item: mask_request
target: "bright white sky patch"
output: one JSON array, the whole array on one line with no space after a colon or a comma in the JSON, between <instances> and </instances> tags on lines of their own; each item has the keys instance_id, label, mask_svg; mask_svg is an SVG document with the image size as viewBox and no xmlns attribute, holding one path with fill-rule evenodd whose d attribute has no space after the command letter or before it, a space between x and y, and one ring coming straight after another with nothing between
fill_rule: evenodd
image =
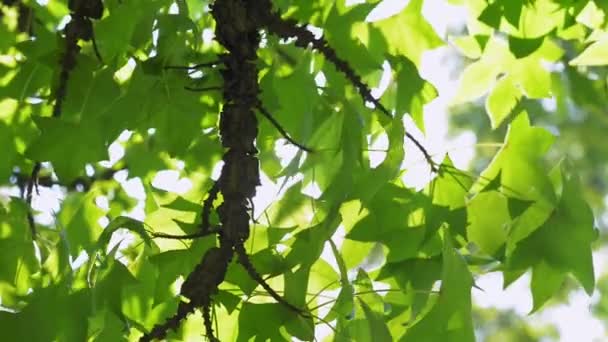
<instances>
[{"instance_id":1,"label":"bright white sky patch","mask_svg":"<svg viewBox=\"0 0 608 342\"><path fill-rule=\"evenodd\" d=\"M175 170L164 170L157 172L152 182L152 186L158 189L174 192L178 194L183 194L192 188L192 182L187 178L180 178L179 172Z\"/></svg>"}]
</instances>

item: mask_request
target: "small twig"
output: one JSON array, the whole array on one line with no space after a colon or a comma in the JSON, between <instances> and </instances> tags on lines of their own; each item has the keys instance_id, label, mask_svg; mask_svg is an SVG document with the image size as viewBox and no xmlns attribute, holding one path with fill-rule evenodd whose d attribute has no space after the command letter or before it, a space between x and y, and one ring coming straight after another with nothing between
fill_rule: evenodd
<instances>
[{"instance_id":1,"label":"small twig","mask_svg":"<svg viewBox=\"0 0 608 342\"><path fill-rule=\"evenodd\" d=\"M41 167L41 163L36 161L33 168L27 183L26 194L25 192L26 202L28 207L27 218L30 228L32 236L32 239L35 239L37 234L36 229L35 223L32 212L32 205L31 207L32 202L33 192L35 188L37 193L38 193L37 187L37 183L38 175L40 171Z\"/></svg>"},{"instance_id":2,"label":"small twig","mask_svg":"<svg viewBox=\"0 0 608 342\"><path fill-rule=\"evenodd\" d=\"M36 181L36 186L52 187L52 186L56 185L67 188L67 190L78 190L81 186L83 191L88 191L88 190L94 182L105 180L110 180L116 172L126 169L126 166L115 169L111 168L102 170L91 177L78 177L67 183L62 183L61 181L55 180L49 175L42 175L38 174ZM15 183L24 193L28 186L30 177L18 172L13 172L12 176L16 179Z\"/></svg>"},{"instance_id":3,"label":"small twig","mask_svg":"<svg viewBox=\"0 0 608 342\"><path fill-rule=\"evenodd\" d=\"M155 238L171 239L180 240L190 240L200 238L219 233L221 231L218 229L209 229L211 230L196 232L196 233L180 235L176 235L163 233L149 232L152 237Z\"/></svg>"},{"instance_id":4,"label":"small twig","mask_svg":"<svg viewBox=\"0 0 608 342\"><path fill-rule=\"evenodd\" d=\"M285 139L293 145L309 153L313 153L314 150L295 141L278 122L265 108L261 103L258 103L256 107L262 115L268 119L273 125L281 134Z\"/></svg>"},{"instance_id":5,"label":"small twig","mask_svg":"<svg viewBox=\"0 0 608 342\"><path fill-rule=\"evenodd\" d=\"M255 213L255 208L254 203L252 198L248 198L248 201L251 207L250 209L251 215L250 214L252 222L256 224L260 224L259 223L255 217L254 215Z\"/></svg>"},{"instance_id":6,"label":"small twig","mask_svg":"<svg viewBox=\"0 0 608 342\"><path fill-rule=\"evenodd\" d=\"M91 39L94 52L99 61L102 65L105 64L103 59L98 48L95 37L93 36L92 35Z\"/></svg>"},{"instance_id":7,"label":"small twig","mask_svg":"<svg viewBox=\"0 0 608 342\"><path fill-rule=\"evenodd\" d=\"M424 146L412 135L408 132L404 133L408 139L413 142L416 146L421 152L429 165L431 167L431 171L437 173L438 169L436 163L433 161L431 156Z\"/></svg>"},{"instance_id":8,"label":"small twig","mask_svg":"<svg viewBox=\"0 0 608 342\"><path fill-rule=\"evenodd\" d=\"M216 180L211 188L208 193L208 197L203 201L203 205L201 215L201 231L206 232L210 231L210 213L213 206L213 203L217 197L219 190L219 185Z\"/></svg>"},{"instance_id":9,"label":"small twig","mask_svg":"<svg viewBox=\"0 0 608 342\"><path fill-rule=\"evenodd\" d=\"M250 260L242 244L237 244L234 246L238 259L239 263L241 263L251 277L268 292L269 295L279 303L285 306L303 317L311 317L309 312L298 307L288 302L282 297L262 278L260 274L258 274Z\"/></svg>"}]
</instances>

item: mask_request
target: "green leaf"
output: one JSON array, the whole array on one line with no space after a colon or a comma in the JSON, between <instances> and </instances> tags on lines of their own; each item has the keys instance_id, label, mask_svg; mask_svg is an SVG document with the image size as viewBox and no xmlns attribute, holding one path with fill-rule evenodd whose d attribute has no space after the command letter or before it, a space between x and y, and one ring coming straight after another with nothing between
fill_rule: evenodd
<instances>
[{"instance_id":1,"label":"green leaf","mask_svg":"<svg viewBox=\"0 0 608 342\"><path fill-rule=\"evenodd\" d=\"M14 136L9 126L8 126L2 121L0 121L0 146L3 146L3 152L1 157L0 155L0 182L5 183L8 179L12 172L13 165L15 164L18 155L17 154Z\"/></svg>"},{"instance_id":2,"label":"green leaf","mask_svg":"<svg viewBox=\"0 0 608 342\"><path fill-rule=\"evenodd\" d=\"M542 261L533 267L532 278L530 285L533 299L533 307L529 313L532 313L538 310L560 290L566 277L566 274Z\"/></svg>"},{"instance_id":3,"label":"green leaf","mask_svg":"<svg viewBox=\"0 0 608 342\"><path fill-rule=\"evenodd\" d=\"M463 71L460 81L457 94L454 99L454 103L461 103L473 100L483 96L494 83L501 70L500 64L495 63L482 59L469 65Z\"/></svg>"},{"instance_id":4,"label":"green leaf","mask_svg":"<svg viewBox=\"0 0 608 342\"><path fill-rule=\"evenodd\" d=\"M359 301L364 301L369 309L375 312L384 312L384 302L382 296L374 290L373 283L366 271L359 267L355 280L352 282ZM367 315L365 313L365 307L360 307L362 308L356 307L355 318L362 318Z\"/></svg>"},{"instance_id":5,"label":"green leaf","mask_svg":"<svg viewBox=\"0 0 608 342\"><path fill-rule=\"evenodd\" d=\"M158 31L157 53L163 65L182 65L187 64L186 58L191 48L188 43L192 40L192 37L197 30L195 24L187 17L180 14L161 14L156 16ZM190 35L189 31L193 32Z\"/></svg>"},{"instance_id":6,"label":"green leaf","mask_svg":"<svg viewBox=\"0 0 608 342\"><path fill-rule=\"evenodd\" d=\"M467 194L473 182L471 178L465 173L455 168L452 161L447 154L440 166L440 171L438 177L434 179L430 186L429 192L431 193L433 205L446 206L452 209L459 208L465 206L465 202Z\"/></svg>"},{"instance_id":7,"label":"green leaf","mask_svg":"<svg viewBox=\"0 0 608 342\"><path fill-rule=\"evenodd\" d=\"M508 39L510 51L514 54L516 58L522 58L528 56L534 52L543 44L544 40L544 36L537 38L521 38L510 35Z\"/></svg>"},{"instance_id":8,"label":"green leaf","mask_svg":"<svg viewBox=\"0 0 608 342\"><path fill-rule=\"evenodd\" d=\"M360 4L346 8L341 7L339 3L335 3L328 15L324 25L325 33L327 39L331 46L338 52L338 56L343 58L347 57L352 66L363 75L381 67L384 48L376 46L380 51L375 52L371 49L367 48L366 45L371 44L371 39L366 40L365 37L372 36L369 25L365 23L365 19L373 7L374 3L366 3Z\"/></svg>"},{"instance_id":9,"label":"green leaf","mask_svg":"<svg viewBox=\"0 0 608 342\"><path fill-rule=\"evenodd\" d=\"M346 236L348 239L367 242L376 241L381 242L389 248L388 261L394 262L416 256L419 248L425 238L426 230L422 225L422 220L414 222L410 217L416 217L412 212L426 199L420 196L411 196L410 192L405 189L392 185L387 185L379 191L373 199L373 206L368 208L369 214L356 223Z\"/></svg>"},{"instance_id":10,"label":"green leaf","mask_svg":"<svg viewBox=\"0 0 608 342\"><path fill-rule=\"evenodd\" d=\"M97 249L103 250L109 242L113 233L120 228L125 228L132 231L140 236L146 243L151 244L151 240L145 227L143 222L126 216L121 216L116 218L107 226L105 228L97 241Z\"/></svg>"},{"instance_id":11,"label":"green leaf","mask_svg":"<svg viewBox=\"0 0 608 342\"><path fill-rule=\"evenodd\" d=\"M279 328L287 321L288 317L293 317L293 312L288 313L289 309L285 308L279 304L260 304L244 303L239 314L238 327L239 333L237 341L249 341L253 336L257 340L288 341L287 337L282 336ZM264 325L258 323L260 317L264 317L264 319L273 323L274 329L269 329Z\"/></svg>"},{"instance_id":12,"label":"green leaf","mask_svg":"<svg viewBox=\"0 0 608 342\"><path fill-rule=\"evenodd\" d=\"M284 297L287 302L297 307L304 308L306 305L306 297L310 273L310 269L306 267L302 267L293 273L289 271L285 272L285 288ZM312 317L304 317L292 311L292 317L286 323L286 330L292 335L301 340L310 340L314 339L314 322Z\"/></svg>"},{"instance_id":13,"label":"green leaf","mask_svg":"<svg viewBox=\"0 0 608 342\"><path fill-rule=\"evenodd\" d=\"M532 201L527 201L512 197L507 197L508 203L508 208L511 218L515 218L519 216L529 208L534 202Z\"/></svg>"},{"instance_id":14,"label":"green leaf","mask_svg":"<svg viewBox=\"0 0 608 342\"><path fill-rule=\"evenodd\" d=\"M575 58L569 62L570 65L579 66L591 66L608 65L608 39L605 39L594 42L590 45L581 53Z\"/></svg>"},{"instance_id":15,"label":"green leaf","mask_svg":"<svg viewBox=\"0 0 608 342\"><path fill-rule=\"evenodd\" d=\"M477 19L481 22L491 27L498 29L500 25L502 14L501 1L496 1L489 4L481 13Z\"/></svg>"},{"instance_id":16,"label":"green leaf","mask_svg":"<svg viewBox=\"0 0 608 342\"><path fill-rule=\"evenodd\" d=\"M469 241L473 242L485 253L493 256L506 241L510 228L510 217L507 205L507 200L500 192L481 192L469 201L467 208L468 225L467 230L467 234Z\"/></svg>"},{"instance_id":17,"label":"green leaf","mask_svg":"<svg viewBox=\"0 0 608 342\"><path fill-rule=\"evenodd\" d=\"M363 300L359 298L359 302L365 314L366 319L369 324L369 328L370 336L373 336L373 341L393 341L391 334L385 322L379 313L373 311Z\"/></svg>"},{"instance_id":18,"label":"green leaf","mask_svg":"<svg viewBox=\"0 0 608 342\"><path fill-rule=\"evenodd\" d=\"M402 113L406 112L410 114L417 126L424 132L424 127L423 106L437 97L437 91L433 85L420 77L417 68L411 61L403 57L394 59L395 68L397 73L397 90L395 107L397 112Z\"/></svg>"},{"instance_id":19,"label":"green leaf","mask_svg":"<svg viewBox=\"0 0 608 342\"><path fill-rule=\"evenodd\" d=\"M127 2L121 5L119 10L112 11L111 15L106 16L97 22L95 26L95 39L101 55L105 62L112 62L116 57L125 53L130 45L131 39L136 27L145 11L149 9L159 1L142 1L136 0Z\"/></svg>"},{"instance_id":20,"label":"green leaf","mask_svg":"<svg viewBox=\"0 0 608 342\"><path fill-rule=\"evenodd\" d=\"M471 288L473 284L473 280L463 259L452 246L449 235L444 234L443 260L442 271L442 284L438 298L431 310L419 321L409 328L399 341L474 341L474 336L471 312Z\"/></svg>"},{"instance_id":21,"label":"green leaf","mask_svg":"<svg viewBox=\"0 0 608 342\"><path fill-rule=\"evenodd\" d=\"M30 289L34 286L32 275L38 272L40 268L40 264L35 255L35 251L31 233L26 219L27 209L25 203L17 199L13 199L5 205L0 201L0 298L2 298L2 305L11 308L16 308L19 301L18 297L27 294Z\"/></svg>"},{"instance_id":22,"label":"green leaf","mask_svg":"<svg viewBox=\"0 0 608 342\"><path fill-rule=\"evenodd\" d=\"M330 238L338 227L337 212L337 208L330 212L324 221L317 225L303 230L296 235L290 251L286 258L286 263L292 267L296 265L312 265L321 255L326 240Z\"/></svg>"},{"instance_id":23,"label":"green leaf","mask_svg":"<svg viewBox=\"0 0 608 342\"><path fill-rule=\"evenodd\" d=\"M78 123L70 123L57 118L39 117L33 119L40 130L41 134L28 148L25 153L30 159L41 161L51 161L59 178L65 181L69 181L74 179L84 171L85 164L102 160L107 159L106 143L101 130L100 123L95 121L85 121ZM70 151L69 155L66 155L66 150Z\"/></svg>"},{"instance_id":24,"label":"green leaf","mask_svg":"<svg viewBox=\"0 0 608 342\"><path fill-rule=\"evenodd\" d=\"M312 122L311 118L313 110L319 100L316 84L314 80L314 76L310 72L310 60L307 58L298 64L292 73L284 77L269 77L272 81L273 92L277 98L277 102L278 108L267 108L273 116L291 136L297 141L307 145L312 132ZM274 126L269 125L269 129L275 134L271 135L276 139L279 135ZM266 119L260 116L260 121L266 121ZM312 148L318 148L314 144Z\"/></svg>"},{"instance_id":25,"label":"green leaf","mask_svg":"<svg viewBox=\"0 0 608 342\"><path fill-rule=\"evenodd\" d=\"M150 120L147 124L157 128L155 136L158 140L158 143L172 155L182 154L192 143L192 137L198 135L202 128L201 124L203 116L207 114L211 114L208 108L202 104L200 98L191 95L193 93L186 90L177 75L171 74L163 74L161 79L157 79L151 90L155 92L145 96L154 96L150 105L149 110Z\"/></svg>"},{"instance_id":26,"label":"green leaf","mask_svg":"<svg viewBox=\"0 0 608 342\"><path fill-rule=\"evenodd\" d=\"M509 244L512 246L538 228L547 218L552 207L557 201L548 173L542 162L545 155L555 139L549 132L542 128L531 126L526 112L521 112L512 122L508 130L505 142L490 164L482 174L482 179L495 179L500 172L501 185L507 195L511 194L515 197L536 203L513 223ZM473 187L474 191L483 188L487 182L479 182Z\"/></svg>"},{"instance_id":27,"label":"green leaf","mask_svg":"<svg viewBox=\"0 0 608 342\"><path fill-rule=\"evenodd\" d=\"M17 313L10 313L4 317L0 316L0 327L5 335L18 340L45 341L81 341L87 339L88 321L81 319L91 314L91 292L87 289L69 293L64 285L54 285L45 288L41 288L30 295L26 306ZM37 322L34 330L31 326L32 322ZM53 316L52 320L48 319Z\"/></svg>"},{"instance_id":28,"label":"green leaf","mask_svg":"<svg viewBox=\"0 0 608 342\"><path fill-rule=\"evenodd\" d=\"M214 300L215 299L221 303L226 309L228 313L232 313L237 307L240 303L241 301L240 297L228 291L220 290L219 290L217 294L214 296Z\"/></svg>"},{"instance_id":29,"label":"green leaf","mask_svg":"<svg viewBox=\"0 0 608 342\"><path fill-rule=\"evenodd\" d=\"M534 56L523 59L514 65L513 71L513 77L518 80L522 93L529 98L545 98L551 96L551 81L550 72L542 66L542 61L543 57L534 55Z\"/></svg>"},{"instance_id":30,"label":"green leaf","mask_svg":"<svg viewBox=\"0 0 608 342\"><path fill-rule=\"evenodd\" d=\"M377 278L380 281L394 278L398 286L407 297L408 300L400 303L402 305L411 305L412 314L408 319L412 322L418 318L418 316L425 307L433 295L431 291L435 282L441 279L442 265L440 257L434 257L432 258L422 258L410 259L393 263L386 263L381 270Z\"/></svg>"},{"instance_id":31,"label":"green leaf","mask_svg":"<svg viewBox=\"0 0 608 342\"><path fill-rule=\"evenodd\" d=\"M96 315L88 319L89 331L89 336L94 337L96 341L124 341L126 340L121 331L115 328L121 325L122 323L118 316L107 310L100 310L95 313Z\"/></svg>"},{"instance_id":32,"label":"green leaf","mask_svg":"<svg viewBox=\"0 0 608 342\"><path fill-rule=\"evenodd\" d=\"M501 3L503 8L503 15L507 22L508 22L515 27L520 27L520 19L522 12L524 4L527 0L502 0L500 1L496 1Z\"/></svg>"},{"instance_id":33,"label":"green leaf","mask_svg":"<svg viewBox=\"0 0 608 342\"><path fill-rule=\"evenodd\" d=\"M329 117L323 122L310 139L310 145L323 152L314 154L308 156L301 168L305 176L304 180L305 184L314 181L324 193L330 183L338 176L343 164L343 152L340 150L344 116L346 114L340 113L335 113Z\"/></svg>"},{"instance_id":34,"label":"green leaf","mask_svg":"<svg viewBox=\"0 0 608 342\"><path fill-rule=\"evenodd\" d=\"M486 101L486 110L490 118L492 128L494 129L498 128L503 121L504 121L517 105L521 97L521 91L514 82L512 77L506 76L502 78L495 84Z\"/></svg>"},{"instance_id":35,"label":"green leaf","mask_svg":"<svg viewBox=\"0 0 608 342\"><path fill-rule=\"evenodd\" d=\"M334 256L340 272L340 282L341 288L335 303L324 319L329 321L339 317L344 318L352 313L354 305L354 289L349 280L345 260L339 252L334 242L330 238L329 242Z\"/></svg>"},{"instance_id":36,"label":"green leaf","mask_svg":"<svg viewBox=\"0 0 608 342\"><path fill-rule=\"evenodd\" d=\"M468 58L473 59L479 59L482 55L485 45L487 41L488 37L486 36L474 35L476 36L463 36L455 37L450 41L455 44L459 51L461 53Z\"/></svg>"},{"instance_id":37,"label":"green leaf","mask_svg":"<svg viewBox=\"0 0 608 342\"><path fill-rule=\"evenodd\" d=\"M93 57L83 55L79 55L75 68L70 72L67 86L66 95L62 106L60 115L65 121L74 122L80 121L84 118L90 119L100 117L120 96L120 90L118 85L114 79L114 72L109 68L105 68L99 71L99 61ZM112 136L105 139L109 142L116 137Z\"/></svg>"},{"instance_id":38,"label":"green leaf","mask_svg":"<svg viewBox=\"0 0 608 342\"><path fill-rule=\"evenodd\" d=\"M519 29L518 35L525 37L538 37L549 34L550 32L563 25L566 9L562 7L558 4L552 1L545 1L527 5L520 8L520 19L518 23L512 24ZM524 0L518 0L512 2L524 2ZM502 0L507 3L512 1Z\"/></svg>"},{"instance_id":39,"label":"green leaf","mask_svg":"<svg viewBox=\"0 0 608 342\"><path fill-rule=\"evenodd\" d=\"M371 170L361 178L355 188L355 192L354 196L361 199L363 205L367 205L371 198L373 198L379 190L398 175L405 155L404 145L405 133L405 128L401 119L395 118L383 127L389 139L389 149L383 162L377 167Z\"/></svg>"},{"instance_id":40,"label":"green leaf","mask_svg":"<svg viewBox=\"0 0 608 342\"><path fill-rule=\"evenodd\" d=\"M8 97L15 99L21 102L27 98L33 96L42 88L51 83L52 70L49 66L33 61L28 61L18 66L14 73L5 73L10 80L5 84L3 79L2 86L0 89L0 99Z\"/></svg>"},{"instance_id":41,"label":"green leaf","mask_svg":"<svg viewBox=\"0 0 608 342\"><path fill-rule=\"evenodd\" d=\"M345 239L342 244L340 251L341 255L334 254L340 268L340 260L344 263L344 270L340 269L341 279L343 286L347 286L348 282L348 277L344 273L347 269L351 269L361 264L375 245L373 242L362 242L349 239ZM369 211L361 207L361 203L357 200L353 200L342 204L340 208L340 213L345 231L346 235L348 235L356 224L363 219L369 214Z\"/></svg>"},{"instance_id":42,"label":"green leaf","mask_svg":"<svg viewBox=\"0 0 608 342\"><path fill-rule=\"evenodd\" d=\"M104 212L94 203L95 197L98 195L94 192L90 192L86 194L78 193L73 193L65 199L62 205L62 209L57 216L60 223L60 227L64 227L67 237L70 242L70 253L73 258L77 257L81 250L85 250L90 255L92 251L95 247L99 237L102 233L102 228L97 221L104 216Z\"/></svg>"},{"instance_id":43,"label":"green leaf","mask_svg":"<svg viewBox=\"0 0 608 342\"><path fill-rule=\"evenodd\" d=\"M127 267L112 257L108 257L102 265L97 270L95 285L95 291L93 295L93 299L96 307L102 308L106 308L119 317L123 317L123 302L127 299L125 295L125 289L129 286L136 285L138 280L130 273Z\"/></svg>"},{"instance_id":44,"label":"green leaf","mask_svg":"<svg viewBox=\"0 0 608 342\"><path fill-rule=\"evenodd\" d=\"M426 20L421 13L423 0L411 0L405 9L399 13L381 21L374 23L374 26L378 27L390 44L388 49L389 53L395 56L401 55L407 58L419 67L421 55L424 51L433 49L441 46L444 44L434 31L432 27Z\"/></svg>"},{"instance_id":45,"label":"green leaf","mask_svg":"<svg viewBox=\"0 0 608 342\"><path fill-rule=\"evenodd\" d=\"M487 182L487 183L480 192L496 191L500 191L502 182L501 177L501 171L499 171L497 175L492 179Z\"/></svg>"},{"instance_id":46,"label":"green leaf","mask_svg":"<svg viewBox=\"0 0 608 342\"><path fill-rule=\"evenodd\" d=\"M565 274L572 273L590 295L593 291L595 282L591 252L591 244L597 237L597 232L594 228L593 214L581 195L579 180L575 175L569 175L569 170L563 169L563 191L559 203L544 224L525 239L519 242L508 261L508 265L514 269L524 269L533 265L533 276L542 276L545 272L548 276L541 290L539 284L533 288L534 302L534 309L539 308L549 297L547 286L552 290L551 296L558 290L563 278L555 273ZM540 275L534 275L538 271ZM544 261L545 265L541 265Z\"/></svg>"},{"instance_id":47,"label":"green leaf","mask_svg":"<svg viewBox=\"0 0 608 342\"><path fill-rule=\"evenodd\" d=\"M473 341L471 290L474 277L500 270L506 286L530 271L533 311L540 311L547 302L565 297L575 280L590 293L595 284L591 246L597 237L592 210L604 212L606 97L606 3L598 0L447 0L469 13L462 35L449 39L466 58L446 57L428 79L460 77L453 99L448 128L429 124L427 112L440 94L419 72L427 52L445 44L433 28L445 29L452 19L432 26L426 20L425 0L401 1L390 15L378 20L389 1L272 0L273 17L251 1L146 0L103 0L103 16L90 19L94 37L87 37L87 19L79 35L60 117L52 117L66 42L74 34L64 22L77 19L73 1L52 0L43 6L35 1L4 1L0 15L0 324L3 341L131 341L169 321L167 340L199 340L205 337L205 325L199 308L177 323L180 286L212 246L226 245L229 230L199 239L151 239L152 232L180 235L199 231L202 200L214 180L221 180L220 192L210 211L212 224L222 229L227 201L237 195L225 190L226 181L238 189L240 182L219 174L227 148L220 121L223 108L249 106L256 116L256 151L247 151L259 160L261 181L249 218L256 216L244 245L257 272L289 302L327 320L335 328L330 341ZM323 320L299 315L268 297L233 255L219 287L202 289L211 293L214 336L223 341L284 341L321 339ZM454 146L435 146L451 152L422 189L407 188L419 165L404 164L406 149L405 113L429 136L446 136L473 143L458 161L469 166L460 170L452 164ZM508 334L485 321L491 316L501 322L513 317L493 309L476 316L478 339L520 340L532 335L522 322ZM395 117L384 116L361 99L361 94L330 60L335 52L339 69L349 69L378 96ZM160 170L172 170L193 185L182 196L150 185ZM254 107L259 100L294 140L314 149L310 152L284 148L283 134ZM33 163L44 162L31 205L24 198ZM566 154L576 156L576 172L563 163L551 170L546 165ZM134 193L125 179L141 179L145 200ZM59 210L45 204L48 194L60 198ZM311 50L307 37L329 45ZM97 207L100 198L108 201L109 211ZM454 7L441 7L445 14L458 15ZM383 79L383 65L390 67L389 80ZM112 143L111 163L103 162ZM105 61L95 58L94 43ZM240 197L243 210L253 205ZM446 64L453 74L440 76ZM89 184L82 193L73 184ZM36 227L27 223L31 213Z\"/></svg>"}]
</instances>

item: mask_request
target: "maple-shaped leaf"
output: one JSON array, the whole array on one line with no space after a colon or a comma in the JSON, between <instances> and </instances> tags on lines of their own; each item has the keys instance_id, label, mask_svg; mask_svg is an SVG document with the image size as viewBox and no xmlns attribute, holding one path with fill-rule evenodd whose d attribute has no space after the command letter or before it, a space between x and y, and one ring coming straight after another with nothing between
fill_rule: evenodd
<instances>
[{"instance_id":1,"label":"maple-shaped leaf","mask_svg":"<svg viewBox=\"0 0 608 342\"><path fill-rule=\"evenodd\" d=\"M471 312L471 288L473 284L473 279L464 260L453 247L449 233L444 235L442 277L442 283L440 292L436 302L429 312L419 321L406 331L399 341L474 341L474 336Z\"/></svg>"},{"instance_id":2,"label":"maple-shaped leaf","mask_svg":"<svg viewBox=\"0 0 608 342\"><path fill-rule=\"evenodd\" d=\"M551 213L546 222L527 238L517 244L512 254L508 257L507 264L511 269L523 269L531 267L533 271L532 288L534 303L533 311L539 308L560 288L566 274L570 273L580 282L590 295L593 291L595 280L591 252L591 243L597 238L597 232L594 228L594 220L592 211L581 195L580 185L576 176L567 174L567 170L562 170L562 194L558 205Z\"/></svg>"}]
</instances>

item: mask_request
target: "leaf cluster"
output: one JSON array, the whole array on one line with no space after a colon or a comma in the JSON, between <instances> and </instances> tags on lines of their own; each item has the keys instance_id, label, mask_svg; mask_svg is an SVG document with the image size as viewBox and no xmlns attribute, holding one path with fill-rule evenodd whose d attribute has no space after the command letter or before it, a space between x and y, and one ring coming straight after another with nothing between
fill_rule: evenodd
<instances>
[{"instance_id":1,"label":"leaf cluster","mask_svg":"<svg viewBox=\"0 0 608 342\"><path fill-rule=\"evenodd\" d=\"M271 3L286 20L315 26L353 74L345 75L311 39L310 50L296 45L287 32L280 38L264 32L257 54L259 101L276 122L258 117L256 147L262 173L277 189L266 207L256 206L248 240L243 244L253 267L271 288L297 307L307 307L317 319L305 318L269 296L242 264L232 259L213 299L212 311L193 314L166 337L170 340L203 340L205 315L211 315L219 340L315 340L321 327L336 341L471 341L475 340L471 298L476 276L501 271L505 287L530 271L534 312L559 293L566 279L574 279L591 295L595 282L590 246L597 237L593 214L583 195L583 187L570 161L552 157L562 140L536 122L547 118L530 102L555 97L563 119L570 101L594 114L605 108L601 94L606 83L608 9L601 1L575 0L449 0L469 9L466 33L441 39L422 15L423 0L412 0L397 14L372 22L365 20L380 1L349 5L342 1L306 1L276 0ZM74 12L73 2L50 0L44 6L34 1L4 2L0 8L0 290L0 329L3 339L14 341L135 341L180 309L179 289L207 252L218 248L214 235L185 240L160 238L199 233L206 192L215 183L223 155L219 122L226 96L218 56L227 53L213 33L216 27L206 0L104 0L102 15L88 16L94 35L78 39L68 80L61 70L67 36L60 25ZM449 155L430 156L405 141L413 137L403 122L408 116L422 132L434 130L424 119L424 106L439 96L434 85L419 74L424 53L447 43L454 45L467 60L455 98L457 104L481 103L493 129L507 128L501 144L477 175L455 167ZM402 177L414 169L403 165L407 155L426 165L431 179L421 190L407 186ZM377 86L384 74L392 79L378 102L392 117L367 106L375 93L365 93L360 85ZM168 173L191 186L185 191L168 190L157 180ZM61 199L54 208L44 211L36 200L51 192ZM60 116L54 114L59 80L65 79ZM212 228L220 225L221 216L207 211ZM371 147L386 141L380 161ZM286 145L297 141L309 151ZM36 233L32 235L31 212ZM214 206L225 200L219 195Z\"/></svg>"}]
</instances>

